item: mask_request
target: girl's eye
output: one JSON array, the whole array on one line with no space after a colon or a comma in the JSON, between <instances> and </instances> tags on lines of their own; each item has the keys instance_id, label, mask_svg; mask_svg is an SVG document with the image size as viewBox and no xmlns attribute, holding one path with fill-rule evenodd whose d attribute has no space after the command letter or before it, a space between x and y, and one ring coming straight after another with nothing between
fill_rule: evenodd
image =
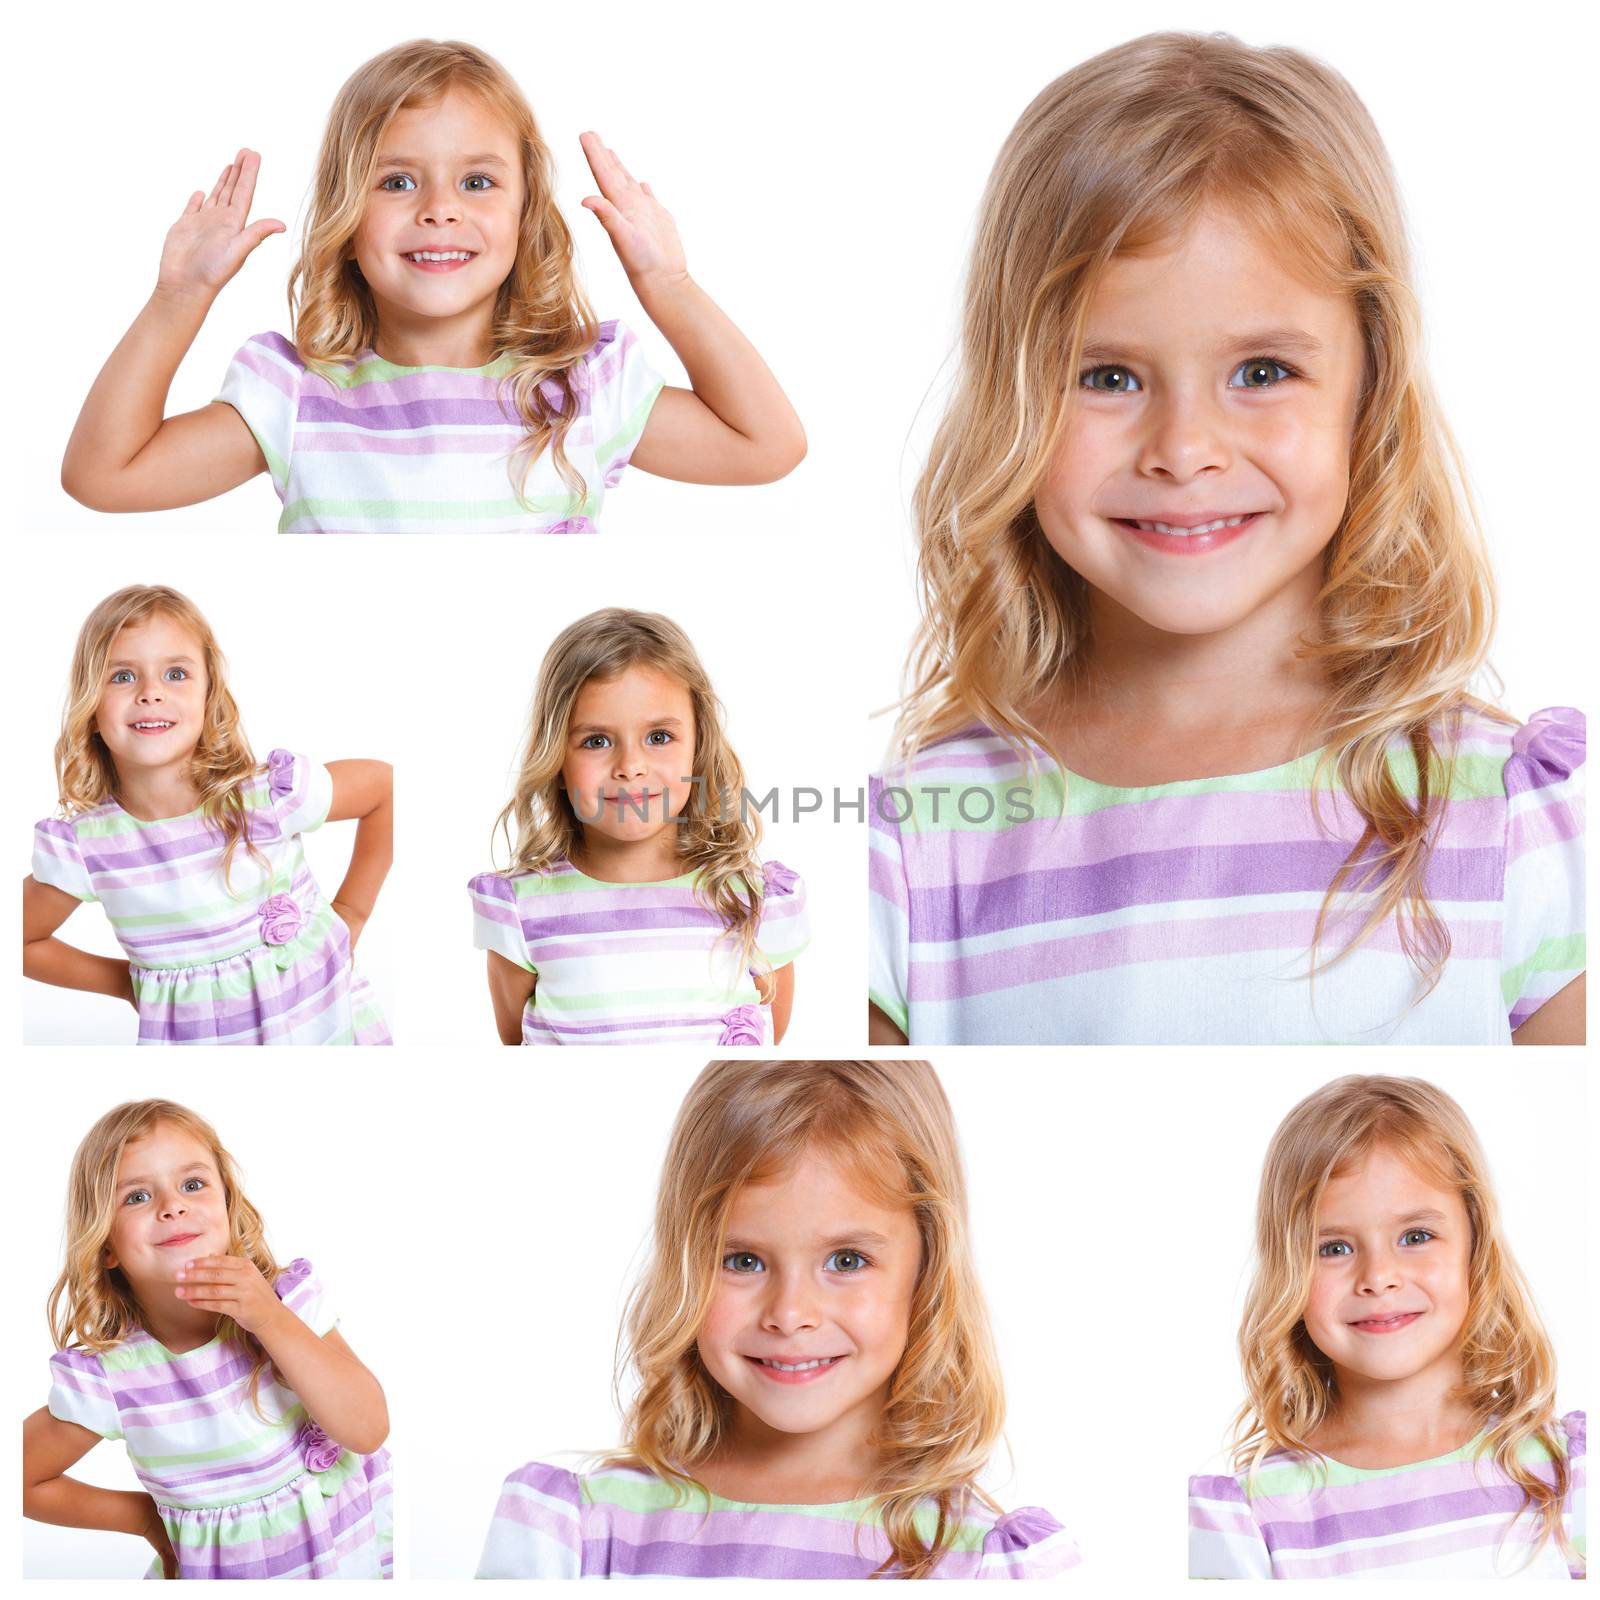
<instances>
[{"instance_id":1,"label":"girl's eye","mask_svg":"<svg viewBox=\"0 0 1600 1600\"><path fill-rule=\"evenodd\" d=\"M118 669L111 674L110 680L111 684L131 684L134 680L134 675L130 669Z\"/></svg>"},{"instance_id":2,"label":"girl's eye","mask_svg":"<svg viewBox=\"0 0 1600 1600\"><path fill-rule=\"evenodd\" d=\"M663 746L672 741L673 735L665 729L657 729L650 732L646 737L645 744Z\"/></svg>"},{"instance_id":3,"label":"girl's eye","mask_svg":"<svg viewBox=\"0 0 1600 1600\"><path fill-rule=\"evenodd\" d=\"M206 1187L205 1179L193 1177L186 1180L181 1187L184 1192L192 1193L198 1192Z\"/></svg>"},{"instance_id":4,"label":"girl's eye","mask_svg":"<svg viewBox=\"0 0 1600 1600\"><path fill-rule=\"evenodd\" d=\"M1234 371L1229 387L1252 389L1267 389L1278 386L1283 380L1295 376L1294 371L1275 359L1267 358L1257 358L1245 362Z\"/></svg>"},{"instance_id":5,"label":"girl's eye","mask_svg":"<svg viewBox=\"0 0 1600 1600\"><path fill-rule=\"evenodd\" d=\"M177 667L172 667L166 670L164 677L170 681L185 681L189 676L185 668Z\"/></svg>"},{"instance_id":6,"label":"girl's eye","mask_svg":"<svg viewBox=\"0 0 1600 1600\"><path fill-rule=\"evenodd\" d=\"M1324 1243L1319 1249L1319 1256L1326 1258L1332 1258L1353 1253L1349 1244L1341 1240L1332 1240Z\"/></svg>"},{"instance_id":7,"label":"girl's eye","mask_svg":"<svg viewBox=\"0 0 1600 1600\"><path fill-rule=\"evenodd\" d=\"M416 187L414 180L405 174L395 173L384 178L380 184L380 189L392 192L403 192Z\"/></svg>"},{"instance_id":8,"label":"girl's eye","mask_svg":"<svg viewBox=\"0 0 1600 1600\"><path fill-rule=\"evenodd\" d=\"M494 181L484 174L473 174L463 180L462 187L472 192L485 192L495 186Z\"/></svg>"},{"instance_id":9,"label":"girl's eye","mask_svg":"<svg viewBox=\"0 0 1600 1600\"><path fill-rule=\"evenodd\" d=\"M125 1196L123 1204L128 1205L134 1205L142 1203L150 1198L148 1191L136 1190Z\"/></svg>"},{"instance_id":10,"label":"girl's eye","mask_svg":"<svg viewBox=\"0 0 1600 1600\"><path fill-rule=\"evenodd\" d=\"M1435 1237L1428 1230L1420 1228L1406 1230L1401 1239L1402 1244L1423 1244L1430 1241Z\"/></svg>"},{"instance_id":11,"label":"girl's eye","mask_svg":"<svg viewBox=\"0 0 1600 1600\"><path fill-rule=\"evenodd\" d=\"M759 1256L747 1251L729 1253L724 1259L722 1264L725 1269L738 1273L755 1273L763 1271L764 1267Z\"/></svg>"},{"instance_id":12,"label":"girl's eye","mask_svg":"<svg viewBox=\"0 0 1600 1600\"><path fill-rule=\"evenodd\" d=\"M591 734L582 740L580 748L588 750L593 750L607 748L610 742L608 736L601 734Z\"/></svg>"},{"instance_id":13,"label":"girl's eye","mask_svg":"<svg viewBox=\"0 0 1600 1600\"><path fill-rule=\"evenodd\" d=\"M1080 375L1080 386L1098 392L1112 394L1138 391L1142 386L1128 369L1112 365L1091 368Z\"/></svg>"},{"instance_id":14,"label":"girl's eye","mask_svg":"<svg viewBox=\"0 0 1600 1600\"><path fill-rule=\"evenodd\" d=\"M865 1257L856 1251L845 1249L833 1252L828 1258L824 1269L848 1275L856 1273L864 1269L868 1264Z\"/></svg>"}]
</instances>

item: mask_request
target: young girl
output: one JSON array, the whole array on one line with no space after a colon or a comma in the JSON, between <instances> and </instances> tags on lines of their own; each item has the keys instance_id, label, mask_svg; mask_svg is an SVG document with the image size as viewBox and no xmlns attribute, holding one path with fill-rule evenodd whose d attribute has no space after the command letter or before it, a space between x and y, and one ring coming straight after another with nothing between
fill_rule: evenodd
<instances>
[{"instance_id":1,"label":"young girl","mask_svg":"<svg viewBox=\"0 0 1600 1600\"><path fill-rule=\"evenodd\" d=\"M1111 49L1050 84L1021 117L990 177L968 286L960 379L915 496L924 612L892 767L873 795L873 1042L1578 1042L1583 1014L1582 717L1544 710L1522 726L1468 693L1490 638L1491 581L1451 444L1426 379L1401 208L1384 149L1364 107L1338 74L1292 49L1251 49L1228 37L1162 33Z\"/></svg>"},{"instance_id":2,"label":"young girl","mask_svg":"<svg viewBox=\"0 0 1600 1600\"><path fill-rule=\"evenodd\" d=\"M638 1384L624 1421L625 1447L583 1476L535 1461L507 1478L479 1569L481 1577L1051 1577L1077 1564L1076 1547L1052 1516L1035 1507L1004 1514L975 1482L1002 1432L1004 1399L968 1242L965 1184L951 1111L933 1069L925 1062L717 1061L700 1074L678 1115L662 1172L651 1256L627 1312L624 1349Z\"/></svg>"},{"instance_id":3,"label":"young girl","mask_svg":"<svg viewBox=\"0 0 1600 1600\"><path fill-rule=\"evenodd\" d=\"M190 599L165 586L131 586L104 599L79 631L55 763L62 815L36 827L32 876L24 880L24 974L39 981L122 999L138 1011L138 1044L389 1044L389 1034L366 981L352 971L352 952L391 864L392 772L386 763L357 759L324 766L280 749L259 765L246 740L214 634ZM331 903L324 899L305 861L300 836L330 820L359 822L349 868ZM128 960L93 955L58 940L54 934L81 902L102 901Z\"/></svg>"},{"instance_id":4,"label":"young girl","mask_svg":"<svg viewBox=\"0 0 1600 1600\"><path fill-rule=\"evenodd\" d=\"M276 1265L258 1212L243 1193L235 1163L205 1119L168 1100L119 1105L94 1124L75 1155L69 1184L66 1262L48 1303L54 1342L49 1403L24 1423L24 1508L27 1516L58 1525L125 1532L147 1539L157 1554L147 1576L188 1579L389 1577L390 1569L388 1422L383 1390L346 1343L308 1260ZM64 1474L101 1439L123 1440L145 1492L99 1489Z\"/></svg>"},{"instance_id":5,"label":"young girl","mask_svg":"<svg viewBox=\"0 0 1600 1600\"><path fill-rule=\"evenodd\" d=\"M1329 1084L1297 1105L1274 1134L1263 1171L1257 1213L1257 1264L1239 1336L1247 1398L1235 1421L1234 1475L1191 1479L1191 1578L1364 1578L1583 1577L1584 1413L1556 1417L1555 1353L1502 1233L1482 1151L1467 1118L1449 1096L1422 1080L1351 1076Z\"/></svg>"},{"instance_id":6,"label":"young girl","mask_svg":"<svg viewBox=\"0 0 1600 1600\"><path fill-rule=\"evenodd\" d=\"M720 703L688 637L663 615L610 608L573 622L552 644L542 664L516 792L496 823L511 846L511 869L471 879L475 944L488 953L489 988L502 1044L670 1044L764 1045L782 1040L794 998L793 963L810 939L801 877L777 861L759 861L760 817L745 803L743 770L724 733Z\"/></svg>"},{"instance_id":7,"label":"young girl","mask_svg":"<svg viewBox=\"0 0 1600 1600\"><path fill-rule=\"evenodd\" d=\"M459 42L412 41L375 56L347 81L329 114L301 249L290 279L291 336L257 335L236 356L217 400L195 412L163 417L170 382L218 293L280 221L248 219L260 157L243 149L207 195L197 190L167 236L155 291L95 381L69 443L61 475L69 493L99 511L155 510L206 501L267 470L283 506L279 532L593 532L602 497L631 459L659 476L711 484L761 483L785 476L806 451L801 424L759 355L690 276L671 216L593 133L581 141L600 193L584 201L608 234L642 306L683 362L693 389L664 388L621 323L597 322L574 276L571 236L554 202L552 161L524 97L501 65L481 51Z\"/></svg>"}]
</instances>

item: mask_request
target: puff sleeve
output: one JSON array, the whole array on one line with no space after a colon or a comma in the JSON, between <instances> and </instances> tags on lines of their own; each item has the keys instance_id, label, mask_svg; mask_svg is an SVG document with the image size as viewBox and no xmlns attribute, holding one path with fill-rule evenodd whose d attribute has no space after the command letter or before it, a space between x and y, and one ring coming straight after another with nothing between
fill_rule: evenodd
<instances>
[{"instance_id":1,"label":"puff sleeve","mask_svg":"<svg viewBox=\"0 0 1600 1600\"><path fill-rule=\"evenodd\" d=\"M583 1543L582 1524L583 1491L581 1480L571 1471L533 1461L511 1473L504 1482L477 1572L477 1578L575 1578L581 1576Z\"/></svg>"},{"instance_id":2,"label":"puff sleeve","mask_svg":"<svg viewBox=\"0 0 1600 1600\"><path fill-rule=\"evenodd\" d=\"M1224 1475L1196 1475L1189 1480L1189 1578L1194 1579L1272 1579L1270 1552L1241 1485L1235 1477Z\"/></svg>"},{"instance_id":3,"label":"puff sleeve","mask_svg":"<svg viewBox=\"0 0 1600 1600\"><path fill-rule=\"evenodd\" d=\"M788 964L801 954L811 940L804 879L780 862L769 861L762 864L764 882L757 945L771 968L775 969Z\"/></svg>"},{"instance_id":4,"label":"puff sleeve","mask_svg":"<svg viewBox=\"0 0 1600 1600\"><path fill-rule=\"evenodd\" d=\"M320 1337L336 1328L339 1321L332 1308L325 1287L306 1258L297 1258L281 1271L272 1285L274 1292L283 1304Z\"/></svg>"},{"instance_id":5,"label":"puff sleeve","mask_svg":"<svg viewBox=\"0 0 1600 1600\"><path fill-rule=\"evenodd\" d=\"M97 899L73 822L55 817L36 824L31 872L35 880L66 892L81 901L92 901Z\"/></svg>"},{"instance_id":6,"label":"puff sleeve","mask_svg":"<svg viewBox=\"0 0 1600 1600\"><path fill-rule=\"evenodd\" d=\"M497 874L487 873L472 878L469 883L473 912L473 940L476 948L491 951L529 972L538 971L527 949L514 880Z\"/></svg>"},{"instance_id":7,"label":"puff sleeve","mask_svg":"<svg viewBox=\"0 0 1600 1600\"><path fill-rule=\"evenodd\" d=\"M228 368L217 400L233 406L255 437L280 500L285 498L301 385L307 369L289 340L275 332L254 335L236 354Z\"/></svg>"},{"instance_id":8,"label":"puff sleeve","mask_svg":"<svg viewBox=\"0 0 1600 1600\"><path fill-rule=\"evenodd\" d=\"M604 487L613 487L619 480L645 428L651 410L663 387L663 381L650 365L634 334L619 320L601 323L597 342L584 360L584 405L592 423L596 465Z\"/></svg>"},{"instance_id":9,"label":"puff sleeve","mask_svg":"<svg viewBox=\"0 0 1600 1600\"><path fill-rule=\"evenodd\" d=\"M281 835L286 838L313 831L326 821L333 799L333 779L328 769L305 756L275 748L268 757L268 783L270 804L277 819Z\"/></svg>"},{"instance_id":10,"label":"puff sleeve","mask_svg":"<svg viewBox=\"0 0 1600 1600\"><path fill-rule=\"evenodd\" d=\"M1037 1507L1025 1507L1004 1515L985 1536L976 1579L1054 1579L1082 1565L1075 1542L1051 1513Z\"/></svg>"},{"instance_id":11,"label":"puff sleeve","mask_svg":"<svg viewBox=\"0 0 1600 1600\"><path fill-rule=\"evenodd\" d=\"M1584 829L1585 718L1571 707L1540 711L1517 731L1504 771L1507 812L1502 950L1502 995L1513 1031L1585 969L1585 852Z\"/></svg>"},{"instance_id":12,"label":"puff sleeve","mask_svg":"<svg viewBox=\"0 0 1600 1600\"><path fill-rule=\"evenodd\" d=\"M50 1359L51 1387L47 1403L48 1412L55 1418L84 1427L108 1440L120 1439L122 1434L117 1406L99 1356L90 1351L67 1349L55 1353Z\"/></svg>"}]
</instances>

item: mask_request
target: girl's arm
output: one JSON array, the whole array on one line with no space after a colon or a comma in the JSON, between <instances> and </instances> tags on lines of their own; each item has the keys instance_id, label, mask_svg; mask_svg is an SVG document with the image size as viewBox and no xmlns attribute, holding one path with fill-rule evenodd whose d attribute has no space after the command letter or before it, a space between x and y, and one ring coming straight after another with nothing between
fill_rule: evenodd
<instances>
[{"instance_id":1,"label":"girl's arm","mask_svg":"<svg viewBox=\"0 0 1600 1600\"><path fill-rule=\"evenodd\" d=\"M757 985L763 1004L770 1004L774 1044L781 1042L787 1029L792 1011L794 992L794 962L792 961L772 972L758 976Z\"/></svg>"},{"instance_id":2,"label":"girl's arm","mask_svg":"<svg viewBox=\"0 0 1600 1600\"><path fill-rule=\"evenodd\" d=\"M488 951L488 980L498 1037L502 1045L522 1045L522 1014L537 987L537 974L522 967L493 951Z\"/></svg>"},{"instance_id":3,"label":"girl's arm","mask_svg":"<svg viewBox=\"0 0 1600 1600\"><path fill-rule=\"evenodd\" d=\"M258 154L244 149L224 171L208 197L197 190L165 239L156 289L102 369L82 407L62 464L62 486L75 500L100 511L153 511L188 505L218 496L265 470L267 464L253 435L234 407L220 401L170 418L163 416L171 382L218 293L263 239L285 229L275 218L247 223L259 162Z\"/></svg>"},{"instance_id":4,"label":"girl's arm","mask_svg":"<svg viewBox=\"0 0 1600 1600\"><path fill-rule=\"evenodd\" d=\"M868 1043L878 1045L906 1045L909 1041L894 1022L875 1005L869 1001Z\"/></svg>"},{"instance_id":5,"label":"girl's arm","mask_svg":"<svg viewBox=\"0 0 1600 1600\"><path fill-rule=\"evenodd\" d=\"M393 769L389 763L372 760L344 760L327 764L333 780L333 799L327 821L358 820L357 830L348 870L331 904L348 928L352 953L362 928L369 918L393 860Z\"/></svg>"},{"instance_id":6,"label":"girl's arm","mask_svg":"<svg viewBox=\"0 0 1600 1600\"><path fill-rule=\"evenodd\" d=\"M1586 1041L1586 974L1580 974L1548 1000L1512 1034L1512 1043L1516 1045L1583 1045Z\"/></svg>"},{"instance_id":7,"label":"girl's arm","mask_svg":"<svg viewBox=\"0 0 1600 1600\"><path fill-rule=\"evenodd\" d=\"M681 359L693 389L666 388L659 396L631 458L633 464L662 477L705 484L757 484L782 478L804 458L807 444L801 423L779 385L753 346L688 274L684 253L670 214L656 200L648 184L639 184L595 133L585 133L580 141L602 194L583 200L606 230L644 310Z\"/></svg>"},{"instance_id":8,"label":"girl's arm","mask_svg":"<svg viewBox=\"0 0 1600 1600\"><path fill-rule=\"evenodd\" d=\"M30 875L23 882L23 969L25 977L56 986L112 996L137 1007L127 960L95 955L54 938L55 932L81 904L75 897L51 885L40 883Z\"/></svg>"},{"instance_id":9,"label":"girl's arm","mask_svg":"<svg viewBox=\"0 0 1600 1600\"><path fill-rule=\"evenodd\" d=\"M281 1381L295 1393L313 1420L337 1443L359 1454L371 1454L384 1444L389 1426L385 1397L378 1382L335 1329L320 1337L279 1299L256 1266L244 1257L203 1256L179 1270L176 1296L197 1309L232 1319L261 1343Z\"/></svg>"},{"instance_id":10,"label":"girl's arm","mask_svg":"<svg viewBox=\"0 0 1600 1600\"><path fill-rule=\"evenodd\" d=\"M90 1485L65 1475L101 1438L91 1430L55 1417L44 1407L25 1419L23 1443L23 1504L25 1517L54 1525L127 1533L145 1538L161 1557L165 1578L177 1577L177 1564L171 1543L151 1495L144 1492L113 1490Z\"/></svg>"}]
</instances>

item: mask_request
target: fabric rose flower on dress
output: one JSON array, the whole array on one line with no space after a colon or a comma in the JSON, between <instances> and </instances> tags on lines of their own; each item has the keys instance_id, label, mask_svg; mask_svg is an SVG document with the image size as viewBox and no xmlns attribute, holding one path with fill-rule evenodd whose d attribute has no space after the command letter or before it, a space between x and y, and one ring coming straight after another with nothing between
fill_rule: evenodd
<instances>
[{"instance_id":1,"label":"fabric rose flower on dress","mask_svg":"<svg viewBox=\"0 0 1600 1600\"><path fill-rule=\"evenodd\" d=\"M766 893L788 895L793 893L799 879L799 874L777 861L766 861L762 867Z\"/></svg>"},{"instance_id":2,"label":"fabric rose flower on dress","mask_svg":"<svg viewBox=\"0 0 1600 1600\"><path fill-rule=\"evenodd\" d=\"M269 789L274 798L281 799L293 793L295 760L293 752L282 749L274 749L269 755L267 764Z\"/></svg>"},{"instance_id":3,"label":"fabric rose flower on dress","mask_svg":"<svg viewBox=\"0 0 1600 1600\"><path fill-rule=\"evenodd\" d=\"M723 1029L717 1044L724 1046L761 1045L766 1041L761 1009L758 1005L746 1003L734 1008L722 1017Z\"/></svg>"},{"instance_id":4,"label":"fabric rose flower on dress","mask_svg":"<svg viewBox=\"0 0 1600 1600\"><path fill-rule=\"evenodd\" d=\"M304 920L301 909L291 895L279 892L270 896L260 907L261 933L263 941L269 945L280 946L288 943L298 934Z\"/></svg>"},{"instance_id":5,"label":"fabric rose flower on dress","mask_svg":"<svg viewBox=\"0 0 1600 1600\"><path fill-rule=\"evenodd\" d=\"M308 1417L299 1430L296 1442L307 1470L315 1474L326 1472L334 1466L343 1452L343 1447L329 1437L319 1424Z\"/></svg>"}]
</instances>

